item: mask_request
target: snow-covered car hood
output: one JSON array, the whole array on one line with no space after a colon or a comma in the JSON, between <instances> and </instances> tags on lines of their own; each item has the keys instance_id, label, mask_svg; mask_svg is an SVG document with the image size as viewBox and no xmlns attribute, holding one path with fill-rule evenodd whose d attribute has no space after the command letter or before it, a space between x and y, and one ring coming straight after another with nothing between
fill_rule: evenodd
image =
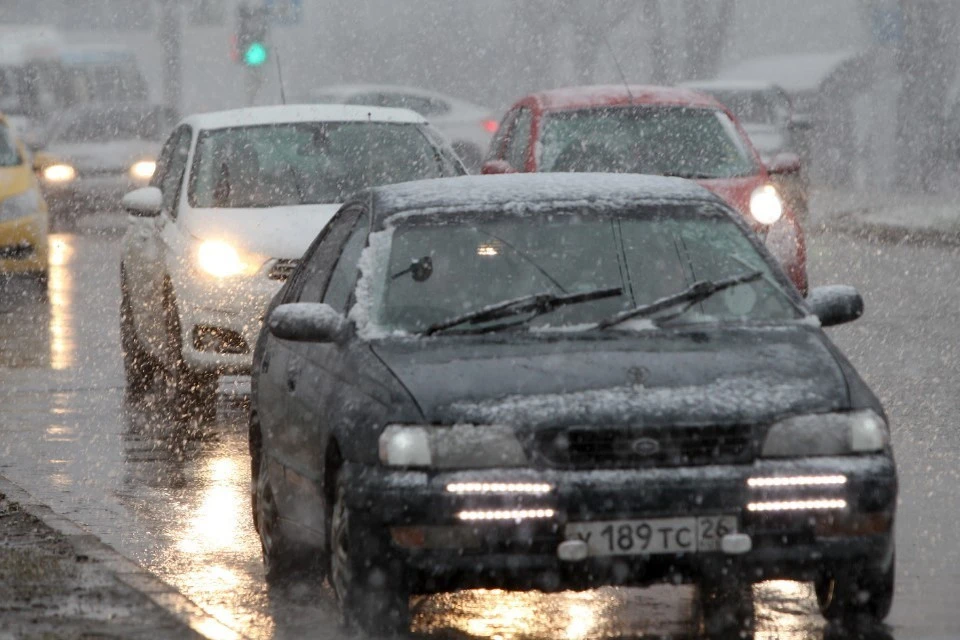
<instances>
[{"instance_id":1,"label":"snow-covered car hood","mask_svg":"<svg viewBox=\"0 0 960 640\"><path fill-rule=\"evenodd\" d=\"M43 150L60 162L68 162L80 172L89 171L110 171L125 172L136 162L142 160L156 160L160 152L160 143L141 140L119 140L103 143L51 144Z\"/></svg>"},{"instance_id":2,"label":"snow-covered car hood","mask_svg":"<svg viewBox=\"0 0 960 640\"><path fill-rule=\"evenodd\" d=\"M509 424L525 430L576 425L762 423L790 414L839 410L850 407L846 378L819 329L801 324L774 328L722 329L687 334L611 335L596 339L520 339L516 337L446 338L377 342L372 348L414 397L429 423Z\"/></svg>"},{"instance_id":3,"label":"snow-covered car hood","mask_svg":"<svg viewBox=\"0 0 960 640\"><path fill-rule=\"evenodd\" d=\"M273 258L299 259L312 241L340 208L340 204L317 204L249 209L192 209L184 214L182 222L186 231L199 240L217 239L228 242L237 249Z\"/></svg>"}]
</instances>

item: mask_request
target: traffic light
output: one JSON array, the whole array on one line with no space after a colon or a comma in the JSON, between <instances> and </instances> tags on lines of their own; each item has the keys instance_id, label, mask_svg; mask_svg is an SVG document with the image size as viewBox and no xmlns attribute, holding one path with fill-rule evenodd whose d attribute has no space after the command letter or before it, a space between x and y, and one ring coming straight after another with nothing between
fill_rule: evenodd
<instances>
[{"instance_id":1,"label":"traffic light","mask_svg":"<svg viewBox=\"0 0 960 640\"><path fill-rule=\"evenodd\" d=\"M268 19L267 12L263 9L250 8L247 4L243 4L238 7L236 40L237 46L237 57L242 64L248 67L258 67L267 62L269 52L267 41Z\"/></svg>"}]
</instances>

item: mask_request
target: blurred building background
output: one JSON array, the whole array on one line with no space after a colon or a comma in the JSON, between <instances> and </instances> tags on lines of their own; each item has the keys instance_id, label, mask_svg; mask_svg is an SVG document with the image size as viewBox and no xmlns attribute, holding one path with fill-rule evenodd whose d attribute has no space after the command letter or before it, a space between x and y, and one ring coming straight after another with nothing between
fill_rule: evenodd
<instances>
[{"instance_id":1,"label":"blurred building background","mask_svg":"<svg viewBox=\"0 0 960 640\"><path fill-rule=\"evenodd\" d=\"M256 0L271 6L278 18L271 30L271 46L282 60L288 95L295 96L312 87L339 82L377 82L415 85L457 95L497 110L530 90L573 84L619 81L612 49L631 82L670 83L687 79L712 77L757 58L779 57L766 73L771 81L819 73L813 87L818 117L837 120L824 128L835 139L838 126L845 141L841 147L824 151L822 176L835 176L865 184L896 180L907 186L924 186L933 158L952 153L943 141L960 135L949 130L952 117L960 129L955 77L958 42L955 26L960 3L947 0L806 0L496 0ZM0 23L53 23L69 42L123 44L136 51L154 98L173 100L183 112L224 108L245 104L244 69L231 59L230 50L239 0L4 0L0 7ZM276 68L265 65L257 102L279 101ZM838 63L805 68L803 54L832 54Z\"/></svg>"}]
</instances>

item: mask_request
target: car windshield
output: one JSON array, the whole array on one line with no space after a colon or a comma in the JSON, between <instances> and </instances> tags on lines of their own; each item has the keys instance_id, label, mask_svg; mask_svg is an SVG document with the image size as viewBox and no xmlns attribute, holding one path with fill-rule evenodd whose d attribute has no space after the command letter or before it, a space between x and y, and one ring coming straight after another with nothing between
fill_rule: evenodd
<instances>
[{"instance_id":1,"label":"car windshield","mask_svg":"<svg viewBox=\"0 0 960 640\"><path fill-rule=\"evenodd\" d=\"M0 167L9 167L21 164L21 159L19 151L8 128L4 125L0 123Z\"/></svg>"},{"instance_id":2,"label":"car windshield","mask_svg":"<svg viewBox=\"0 0 960 640\"><path fill-rule=\"evenodd\" d=\"M54 131L50 142L73 143L99 143L120 140L138 140L159 141L165 132L161 130L159 115L156 110L135 108L129 109L111 109L87 110L67 117Z\"/></svg>"},{"instance_id":3,"label":"car windshield","mask_svg":"<svg viewBox=\"0 0 960 640\"><path fill-rule=\"evenodd\" d=\"M712 109L673 107L613 107L557 112L545 116L541 140L539 164L543 172L597 172L638 173L699 178L727 178L753 174L757 169L747 144L742 138L733 123L725 113Z\"/></svg>"},{"instance_id":4,"label":"car windshield","mask_svg":"<svg viewBox=\"0 0 960 640\"><path fill-rule=\"evenodd\" d=\"M299 123L229 128L203 132L199 138L190 187L189 197L191 206L209 208L241 208L342 202L346 195L370 186L455 175L455 166L430 141L418 125L381 123L352 122L348 123Z\"/></svg>"},{"instance_id":5,"label":"car windshield","mask_svg":"<svg viewBox=\"0 0 960 640\"><path fill-rule=\"evenodd\" d=\"M404 223L392 231L375 234L362 261L358 312L373 331L418 333L430 326L502 302L542 293L563 295L622 288L623 293L562 307L538 317L529 325L545 329L587 325L686 289L697 280L714 280L761 270L763 279L728 289L693 307L673 322L773 321L797 318L798 312L772 274L770 266L738 226L723 214L696 209L672 207L632 212L614 216L585 216L575 211L544 217L460 215L439 220ZM493 322L517 322L516 317ZM429 269L415 267L429 263Z\"/></svg>"}]
</instances>

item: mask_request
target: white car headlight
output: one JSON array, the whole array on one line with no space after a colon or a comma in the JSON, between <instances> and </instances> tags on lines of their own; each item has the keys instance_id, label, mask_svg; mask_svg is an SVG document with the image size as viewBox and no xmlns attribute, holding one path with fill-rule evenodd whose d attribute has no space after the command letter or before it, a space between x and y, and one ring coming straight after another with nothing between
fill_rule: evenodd
<instances>
[{"instance_id":1,"label":"white car headlight","mask_svg":"<svg viewBox=\"0 0 960 640\"><path fill-rule=\"evenodd\" d=\"M35 213L40 209L41 199L39 192L34 188L0 201L0 220L12 220L29 216Z\"/></svg>"},{"instance_id":2,"label":"white car headlight","mask_svg":"<svg viewBox=\"0 0 960 640\"><path fill-rule=\"evenodd\" d=\"M768 431L762 450L762 457L785 458L817 456L831 456L879 452L885 449L889 442L889 432L885 421L872 410L844 413L814 414L790 417L775 424Z\"/></svg>"},{"instance_id":3,"label":"white car headlight","mask_svg":"<svg viewBox=\"0 0 960 640\"><path fill-rule=\"evenodd\" d=\"M517 467L527 465L527 457L512 428L498 425L458 425L453 427L388 425L379 438L379 455L381 463L387 466L406 467L429 467L439 469L472 469Z\"/></svg>"},{"instance_id":4,"label":"white car headlight","mask_svg":"<svg viewBox=\"0 0 960 640\"><path fill-rule=\"evenodd\" d=\"M149 180L154 175L156 168L156 162L151 160L143 160L135 163L131 166L130 171L131 176L137 179L144 180Z\"/></svg>"},{"instance_id":5,"label":"white car headlight","mask_svg":"<svg viewBox=\"0 0 960 640\"><path fill-rule=\"evenodd\" d=\"M751 195L750 200L750 214L760 223L766 225L772 225L782 217L784 209L783 202L775 187L771 185L765 185L757 188Z\"/></svg>"},{"instance_id":6,"label":"white car headlight","mask_svg":"<svg viewBox=\"0 0 960 640\"><path fill-rule=\"evenodd\" d=\"M59 183L69 182L75 179L77 174L75 169L70 165L62 163L58 163L49 166L43 169L42 174L43 178L48 182Z\"/></svg>"},{"instance_id":7,"label":"white car headlight","mask_svg":"<svg viewBox=\"0 0 960 640\"><path fill-rule=\"evenodd\" d=\"M206 240L201 243L196 251L196 263L204 273L219 278L226 278L239 275L252 275L261 267L267 258L250 254L242 254L228 242L220 240Z\"/></svg>"}]
</instances>

